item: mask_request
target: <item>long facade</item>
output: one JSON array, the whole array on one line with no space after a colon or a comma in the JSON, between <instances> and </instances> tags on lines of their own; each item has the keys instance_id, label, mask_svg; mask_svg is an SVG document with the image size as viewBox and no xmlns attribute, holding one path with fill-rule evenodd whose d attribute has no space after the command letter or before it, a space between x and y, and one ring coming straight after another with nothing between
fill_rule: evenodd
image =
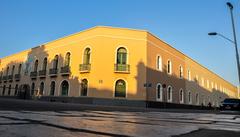
<instances>
[{"instance_id":1,"label":"long facade","mask_svg":"<svg viewBox=\"0 0 240 137\"><path fill-rule=\"evenodd\" d=\"M219 105L220 101L227 97L238 98L237 87L228 82L190 58L172 47L147 31L119 28L105 27L99 26L68 36L44 44L0 59L0 96L14 96L18 95L18 89L22 84L29 85L31 97L46 98L67 98L72 97L84 100L89 98L137 101L167 102L177 104L206 105L210 102L215 106Z\"/></svg>"}]
</instances>

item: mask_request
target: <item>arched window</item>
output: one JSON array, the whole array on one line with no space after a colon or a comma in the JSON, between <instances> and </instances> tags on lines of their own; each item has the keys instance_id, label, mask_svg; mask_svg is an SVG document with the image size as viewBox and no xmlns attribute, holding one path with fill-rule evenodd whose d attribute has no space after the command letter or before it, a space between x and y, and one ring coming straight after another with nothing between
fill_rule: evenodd
<instances>
[{"instance_id":1,"label":"arched window","mask_svg":"<svg viewBox=\"0 0 240 137\"><path fill-rule=\"evenodd\" d=\"M184 103L184 94L183 89L180 89L179 94L179 101L180 103Z\"/></svg>"},{"instance_id":2,"label":"arched window","mask_svg":"<svg viewBox=\"0 0 240 137\"><path fill-rule=\"evenodd\" d=\"M157 56L157 70L163 71L162 70L162 60L161 56Z\"/></svg>"},{"instance_id":3,"label":"arched window","mask_svg":"<svg viewBox=\"0 0 240 137\"><path fill-rule=\"evenodd\" d=\"M9 97L11 93L11 85L9 85L8 92Z\"/></svg>"},{"instance_id":4,"label":"arched window","mask_svg":"<svg viewBox=\"0 0 240 137\"><path fill-rule=\"evenodd\" d=\"M40 90L39 95L43 95L44 93L44 82L41 82L40 86Z\"/></svg>"},{"instance_id":5,"label":"arched window","mask_svg":"<svg viewBox=\"0 0 240 137\"><path fill-rule=\"evenodd\" d=\"M161 84L159 84L161 83L157 84L156 89L156 100L158 101L162 101L162 91L163 89Z\"/></svg>"},{"instance_id":6,"label":"arched window","mask_svg":"<svg viewBox=\"0 0 240 137\"><path fill-rule=\"evenodd\" d=\"M180 66L179 71L179 77L182 78L183 78L183 68L184 67Z\"/></svg>"},{"instance_id":7,"label":"arched window","mask_svg":"<svg viewBox=\"0 0 240 137\"><path fill-rule=\"evenodd\" d=\"M125 99L126 95L126 85L125 81L120 79L121 80L117 80L115 84L115 97L124 97Z\"/></svg>"},{"instance_id":8,"label":"arched window","mask_svg":"<svg viewBox=\"0 0 240 137\"><path fill-rule=\"evenodd\" d=\"M167 93L167 100L168 102L172 102L172 87L170 86L168 86Z\"/></svg>"},{"instance_id":9,"label":"arched window","mask_svg":"<svg viewBox=\"0 0 240 137\"><path fill-rule=\"evenodd\" d=\"M205 97L206 96L202 95L202 102L204 106L207 104L206 101Z\"/></svg>"},{"instance_id":10,"label":"arched window","mask_svg":"<svg viewBox=\"0 0 240 137\"><path fill-rule=\"evenodd\" d=\"M18 91L18 84L16 84L15 87L15 91L14 95L16 96Z\"/></svg>"},{"instance_id":11,"label":"arched window","mask_svg":"<svg viewBox=\"0 0 240 137\"><path fill-rule=\"evenodd\" d=\"M86 48L84 51L83 64L86 64L84 65L89 64L90 64L90 60L91 52L90 48Z\"/></svg>"},{"instance_id":12,"label":"arched window","mask_svg":"<svg viewBox=\"0 0 240 137\"><path fill-rule=\"evenodd\" d=\"M172 74L172 63L169 59L167 62L167 72L168 74Z\"/></svg>"},{"instance_id":13,"label":"arched window","mask_svg":"<svg viewBox=\"0 0 240 137\"><path fill-rule=\"evenodd\" d=\"M36 60L34 64L34 71L35 73L38 69L38 60Z\"/></svg>"},{"instance_id":14,"label":"arched window","mask_svg":"<svg viewBox=\"0 0 240 137\"><path fill-rule=\"evenodd\" d=\"M202 85L204 88L204 78L202 77L201 81L202 79Z\"/></svg>"},{"instance_id":15,"label":"arched window","mask_svg":"<svg viewBox=\"0 0 240 137\"><path fill-rule=\"evenodd\" d=\"M69 86L69 85L68 81L64 80L61 84L61 95L64 96L68 96Z\"/></svg>"},{"instance_id":16,"label":"arched window","mask_svg":"<svg viewBox=\"0 0 240 137\"><path fill-rule=\"evenodd\" d=\"M190 90L188 93L188 103L191 104L192 102L192 96Z\"/></svg>"},{"instance_id":17,"label":"arched window","mask_svg":"<svg viewBox=\"0 0 240 137\"><path fill-rule=\"evenodd\" d=\"M68 52L65 57L65 64L63 65L67 66L70 66L70 56L71 56L70 52Z\"/></svg>"},{"instance_id":18,"label":"arched window","mask_svg":"<svg viewBox=\"0 0 240 137\"><path fill-rule=\"evenodd\" d=\"M58 56L57 54L54 58L53 67L53 69L57 69L58 67Z\"/></svg>"},{"instance_id":19,"label":"arched window","mask_svg":"<svg viewBox=\"0 0 240 137\"><path fill-rule=\"evenodd\" d=\"M15 65L13 65L12 70L12 74L10 75L14 75L15 67Z\"/></svg>"},{"instance_id":20,"label":"arched window","mask_svg":"<svg viewBox=\"0 0 240 137\"><path fill-rule=\"evenodd\" d=\"M20 74L21 73L22 65L23 64L19 64L18 70L18 74Z\"/></svg>"},{"instance_id":21,"label":"arched window","mask_svg":"<svg viewBox=\"0 0 240 137\"><path fill-rule=\"evenodd\" d=\"M197 92L196 97L196 105L199 105L199 94Z\"/></svg>"},{"instance_id":22,"label":"arched window","mask_svg":"<svg viewBox=\"0 0 240 137\"><path fill-rule=\"evenodd\" d=\"M47 58L44 58L43 63L42 70L45 70L46 72L47 66Z\"/></svg>"},{"instance_id":23,"label":"arched window","mask_svg":"<svg viewBox=\"0 0 240 137\"><path fill-rule=\"evenodd\" d=\"M191 81L191 73L189 69L188 70L187 72L188 76L188 80Z\"/></svg>"},{"instance_id":24,"label":"arched window","mask_svg":"<svg viewBox=\"0 0 240 137\"><path fill-rule=\"evenodd\" d=\"M127 50L125 48L121 47L119 49L118 47L117 54L117 62L116 60L117 64L127 64Z\"/></svg>"},{"instance_id":25,"label":"arched window","mask_svg":"<svg viewBox=\"0 0 240 137\"><path fill-rule=\"evenodd\" d=\"M218 90L218 87L216 82L215 85L215 90Z\"/></svg>"},{"instance_id":26,"label":"arched window","mask_svg":"<svg viewBox=\"0 0 240 137\"><path fill-rule=\"evenodd\" d=\"M209 88L209 80L207 80L207 88Z\"/></svg>"},{"instance_id":27,"label":"arched window","mask_svg":"<svg viewBox=\"0 0 240 137\"><path fill-rule=\"evenodd\" d=\"M0 75L0 81L2 81L3 73L1 70ZM1 90L1 86L0 88Z\"/></svg>"},{"instance_id":28,"label":"arched window","mask_svg":"<svg viewBox=\"0 0 240 137\"><path fill-rule=\"evenodd\" d=\"M4 96L5 95L6 85L5 86L4 84L3 89L2 95Z\"/></svg>"},{"instance_id":29,"label":"arched window","mask_svg":"<svg viewBox=\"0 0 240 137\"><path fill-rule=\"evenodd\" d=\"M199 78L197 74L195 77L196 82L199 84Z\"/></svg>"},{"instance_id":30,"label":"arched window","mask_svg":"<svg viewBox=\"0 0 240 137\"><path fill-rule=\"evenodd\" d=\"M9 71L9 67L8 65L6 72L6 76L8 76Z\"/></svg>"},{"instance_id":31,"label":"arched window","mask_svg":"<svg viewBox=\"0 0 240 137\"><path fill-rule=\"evenodd\" d=\"M83 79L81 82L81 96L87 96L88 88L88 83L87 79Z\"/></svg>"},{"instance_id":32,"label":"arched window","mask_svg":"<svg viewBox=\"0 0 240 137\"><path fill-rule=\"evenodd\" d=\"M31 95L34 95L35 89L35 83L32 83L31 88Z\"/></svg>"},{"instance_id":33,"label":"arched window","mask_svg":"<svg viewBox=\"0 0 240 137\"><path fill-rule=\"evenodd\" d=\"M55 83L56 82L52 81L50 87L50 95L53 96L54 96L55 90Z\"/></svg>"}]
</instances>

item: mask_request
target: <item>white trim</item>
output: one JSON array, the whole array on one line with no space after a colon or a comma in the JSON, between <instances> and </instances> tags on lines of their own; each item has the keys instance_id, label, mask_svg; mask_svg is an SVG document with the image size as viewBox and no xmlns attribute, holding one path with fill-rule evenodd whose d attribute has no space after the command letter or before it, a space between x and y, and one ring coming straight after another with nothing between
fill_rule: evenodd
<instances>
[{"instance_id":1,"label":"white trim","mask_svg":"<svg viewBox=\"0 0 240 137\"><path fill-rule=\"evenodd\" d=\"M66 96L62 96L62 91L61 86L63 81L67 81L68 83L68 87L69 85L68 89L68 93L66 97L71 97L69 96L70 94L70 89L71 85L70 87L70 81L67 80L67 79L63 79L60 81L59 88L59 95L58 96L64 97Z\"/></svg>"},{"instance_id":2,"label":"white trim","mask_svg":"<svg viewBox=\"0 0 240 137\"><path fill-rule=\"evenodd\" d=\"M9 71L10 67L8 64L6 71L5 69L5 75L8 76L9 75Z\"/></svg>"},{"instance_id":3,"label":"white trim","mask_svg":"<svg viewBox=\"0 0 240 137\"><path fill-rule=\"evenodd\" d=\"M195 99L196 105L199 105L200 103L200 99L199 101L200 97L199 99L200 94L198 93L195 94Z\"/></svg>"},{"instance_id":4,"label":"white trim","mask_svg":"<svg viewBox=\"0 0 240 137\"><path fill-rule=\"evenodd\" d=\"M190 81L192 81L191 72L189 68L187 70L187 79Z\"/></svg>"},{"instance_id":5,"label":"white trim","mask_svg":"<svg viewBox=\"0 0 240 137\"><path fill-rule=\"evenodd\" d=\"M171 59L168 59L167 62L167 74L172 75L172 63ZM170 66L170 70L169 71L171 72L168 72L169 67L168 69L168 63L170 63L169 66Z\"/></svg>"},{"instance_id":6,"label":"white trim","mask_svg":"<svg viewBox=\"0 0 240 137\"><path fill-rule=\"evenodd\" d=\"M201 79L201 84L203 88L205 85L205 81L203 76Z\"/></svg>"},{"instance_id":7,"label":"white trim","mask_svg":"<svg viewBox=\"0 0 240 137\"><path fill-rule=\"evenodd\" d=\"M83 31L74 34L61 38L55 40L50 42L47 42L41 45L48 45L46 50L44 51L49 51L57 49L64 46L74 44L85 40L90 39L97 37L105 37L119 39L127 39L134 40L145 41L162 50L168 54L169 54L186 63L186 65L189 65L185 60L174 54L167 50L163 47L160 46L162 45L157 44L154 42L146 39L132 38L119 36L105 35L95 35L83 38L63 44L56 46L52 46L53 44L53 42L60 40L65 39L71 36L75 35L79 35L84 32L90 30L90 29ZM147 33L148 33L157 38L157 39L165 44L166 44L166 46L173 48L175 50L185 56L192 61L198 65L202 68L207 70L208 71L212 73L220 79L225 81L228 84L235 87L234 85L233 85L229 82L225 80L218 75L208 69L195 61L186 55L172 47L172 46L163 41L156 36L146 31L143 31ZM17 54L27 52L31 50L29 49L28 49L12 55L11 56L13 56ZM7 56L2 58L2 62L5 62L5 60L3 60L9 57L9 56ZM200 70L200 72L202 72L201 70L196 67L197 68L192 67L196 70ZM90 28L93 29L95 28ZM120 29L122 29L121 27Z\"/></svg>"},{"instance_id":8,"label":"white trim","mask_svg":"<svg viewBox=\"0 0 240 137\"><path fill-rule=\"evenodd\" d=\"M35 64L37 61L37 65L36 72L38 72L39 68L39 63L40 65L39 61L40 63L39 59L36 59L34 63L34 69L35 69ZM34 71L35 71L35 70L34 70Z\"/></svg>"},{"instance_id":9,"label":"white trim","mask_svg":"<svg viewBox=\"0 0 240 137\"><path fill-rule=\"evenodd\" d=\"M18 69L17 72L18 74L22 74L22 67L23 67L23 63L20 63L18 64ZM21 68L19 72L19 66L21 65ZM3 72L3 71L2 71ZM3 73L2 74L3 74Z\"/></svg>"},{"instance_id":10,"label":"white trim","mask_svg":"<svg viewBox=\"0 0 240 137\"><path fill-rule=\"evenodd\" d=\"M72 55L71 51L66 51L68 52L65 52L64 60L62 65L65 66L66 57L67 53L70 53L69 62L69 68L71 65L72 60L71 62Z\"/></svg>"},{"instance_id":11,"label":"white trim","mask_svg":"<svg viewBox=\"0 0 240 137\"><path fill-rule=\"evenodd\" d=\"M43 84L43 92L41 96L44 96L46 94L45 91L45 82L44 81L40 81L39 86L39 94L41 89L41 87L40 89L42 82Z\"/></svg>"},{"instance_id":12,"label":"white trim","mask_svg":"<svg viewBox=\"0 0 240 137\"><path fill-rule=\"evenodd\" d=\"M182 104L184 103L184 92L182 88L180 88L179 93L179 103ZM182 98L181 95L181 91L182 93Z\"/></svg>"},{"instance_id":13,"label":"white trim","mask_svg":"<svg viewBox=\"0 0 240 137\"><path fill-rule=\"evenodd\" d=\"M82 54L82 62L79 64L83 64L84 60L84 53L87 48L91 49L90 50L90 55L89 64L93 65L91 64L92 56L92 47L90 45L86 45L83 49Z\"/></svg>"},{"instance_id":14,"label":"white trim","mask_svg":"<svg viewBox=\"0 0 240 137\"><path fill-rule=\"evenodd\" d=\"M156 88L156 101L163 101L163 88L161 83L157 83ZM160 98L158 98L158 87L160 84Z\"/></svg>"},{"instance_id":15,"label":"white trim","mask_svg":"<svg viewBox=\"0 0 240 137\"><path fill-rule=\"evenodd\" d=\"M15 74L16 68L16 64L13 64L12 67L11 71L11 75L13 75L13 78L14 76L16 73Z\"/></svg>"},{"instance_id":16,"label":"white trim","mask_svg":"<svg viewBox=\"0 0 240 137\"><path fill-rule=\"evenodd\" d=\"M113 98L117 99L118 98L127 99L128 97L128 91L127 93L128 89L128 83L126 79L122 78L117 78L117 80L116 78L114 82L113 85L114 83L113 90ZM115 88L116 82L119 80L123 80L125 82L126 86L126 94L125 98L121 97L115 97Z\"/></svg>"},{"instance_id":17,"label":"white trim","mask_svg":"<svg viewBox=\"0 0 240 137\"><path fill-rule=\"evenodd\" d=\"M54 46L45 50L46 51L54 50L61 47L68 45L71 45L79 42L84 41L88 39L90 39L98 37L104 37L118 39L125 39L134 40L145 41L149 41L144 38L144 39L135 38L123 37L119 36L105 35L94 35L92 36L91 36L83 38L73 41L71 41L71 42L56 46ZM46 43L45 46L46 44L50 45L53 44L51 43L55 41L51 41L50 43Z\"/></svg>"},{"instance_id":18,"label":"white trim","mask_svg":"<svg viewBox=\"0 0 240 137\"><path fill-rule=\"evenodd\" d=\"M209 80L207 78L207 87L209 90L210 85L209 87Z\"/></svg>"},{"instance_id":19,"label":"white trim","mask_svg":"<svg viewBox=\"0 0 240 137\"><path fill-rule=\"evenodd\" d=\"M127 46L123 45L118 45L116 49L115 50L115 64L117 64L117 52L119 48L125 48L127 52L127 57L126 64L129 64L129 48L128 50Z\"/></svg>"},{"instance_id":20,"label":"white trim","mask_svg":"<svg viewBox=\"0 0 240 137\"><path fill-rule=\"evenodd\" d=\"M172 102L173 100L173 88L170 84L167 88L167 102ZM169 94L168 91L169 88L171 88L170 96L170 100L168 97Z\"/></svg>"},{"instance_id":21,"label":"white trim","mask_svg":"<svg viewBox=\"0 0 240 137\"><path fill-rule=\"evenodd\" d=\"M198 85L199 85L199 76L197 75L195 75L195 78Z\"/></svg>"},{"instance_id":22,"label":"white trim","mask_svg":"<svg viewBox=\"0 0 240 137\"><path fill-rule=\"evenodd\" d=\"M43 70L44 63L45 57L47 60L47 61L46 64L47 62L46 67L46 71L48 68L48 58L49 57L45 56L42 61L41 66L41 70Z\"/></svg>"},{"instance_id":23,"label":"white trim","mask_svg":"<svg viewBox=\"0 0 240 137\"><path fill-rule=\"evenodd\" d=\"M19 84L17 82L14 87L14 96L17 96L19 87ZM17 85L17 91L15 95L16 87ZM31 92L31 90L29 91ZM30 89L31 89L31 88L30 87ZM31 94L32 93L30 93L30 94Z\"/></svg>"},{"instance_id":24,"label":"white trim","mask_svg":"<svg viewBox=\"0 0 240 137\"><path fill-rule=\"evenodd\" d=\"M56 80L50 80L50 85L49 96L57 96L55 95L57 90L55 89L57 89L56 86L57 88L56 84ZM54 89L55 87L54 94L52 95L50 95L51 91L51 86L52 82L55 82L55 86Z\"/></svg>"},{"instance_id":25,"label":"white trim","mask_svg":"<svg viewBox=\"0 0 240 137\"><path fill-rule=\"evenodd\" d=\"M163 72L162 71L163 66L162 68L163 65L162 64L162 59L161 55L157 54L156 59L156 70ZM159 63L159 59L160 57L160 61ZM158 57L159 57L159 58L158 59Z\"/></svg>"},{"instance_id":26,"label":"white trim","mask_svg":"<svg viewBox=\"0 0 240 137\"><path fill-rule=\"evenodd\" d=\"M216 82L215 85L215 90L218 90L218 87Z\"/></svg>"},{"instance_id":27,"label":"white trim","mask_svg":"<svg viewBox=\"0 0 240 137\"><path fill-rule=\"evenodd\" d=\"M50 69L54 68L55 57L58 56L58 60L57 69L59 69L59 63L60 65L59 61L59 57L62 55L59 53L54 53L56 54L52 54L54 55L52 61L49 61L53 63L51 65L52 67Z\"/></svg>"},{"instance_id":28,"label":"white trim","mask_svg":"<svg viewBox=\"0 0 240 137\"><path fill-rule=\"evenodd\" d=\"M79 97L88 97L89 95L89 88L90 90L89 85L89 79L85 77L80 79L79 90ZM83 80L86 79L87 81L87 95L86 96L82 96L81 93L81 86L82 80Z\"/></svg>"},{"instance_id":29,"label":"white trim","mask_svg":"<svg viewBox=\"0 0 240 137\"><path fill-rule=\"evenodd\" d=\"M189 90L187 95L188 103L188 104L192 104L192 92L190 91ZM189 95L190 92L190 97Z\"/></svg>"},{"instance_id":30,"label":"white trim","mask_svg":"<svg viewBox=\"0 0 240 137\"><path fill-rule=\"evenodd\" d=\"M32 81L30 87L30 94L33 96L37 95L38 93L35 92L36 84L36 82ZM32 85L34 84L33 95L32 92ZM38 91L37 90L37 92L38 92Z\"/></svg>"},{"instance_id":31,"label":"white trim","mask_svg":"<svg viewBox=\"0 0 240 137\"><path fill-rule=\"evenodd\" d=\"M184 71L182 65L180 63L179 68L179 78L182 79L184 78Z\"/></svg>"},{"instance_id":32,"label":"white trim","mask_svg":"<svg viewBox=\"0 0 240 137\"><path fill-rule=\"evenodd\" d=\"M204 94L202 94L202 102L203 106L206 106L207 102L206 104L206 99Z\"/></svg>"},{"instance_id":33,"label":"white trim","mask_svg":"<svg viewBox=\"0 0 240 137\"><path fill-rule=\"evenodd\" d=\"M8 90L7 95L10 96L11 96L12 86L10 83L8 86Z\"/></svg>"}]
</instances>

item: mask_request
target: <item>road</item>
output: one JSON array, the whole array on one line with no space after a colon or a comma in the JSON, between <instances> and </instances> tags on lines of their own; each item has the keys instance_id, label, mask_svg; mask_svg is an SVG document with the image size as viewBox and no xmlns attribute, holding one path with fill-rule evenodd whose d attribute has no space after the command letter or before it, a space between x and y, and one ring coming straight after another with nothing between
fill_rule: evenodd
<instances>
[{"instance_id":1,"label":"road","mask_svg":"<svg viewBox=\"0 0 240 137\"><path fill-rule=\"evenodd\" d=\"M210 136L225 137L240 137L240 114L233 112L225 113L201 111L171 110L163 110L131 108L122 108L97 106L61 103L53 103L34 101L27 101L8 99L0 99L0 137L40 137L44 136L53 137L55 136L60 137L75 137L82 136L86 137L99 136L122 136L127 137L131 136L138 137L166 137L170 136L191 137L198 137L202 136L206 137Z\"/></svg>"}]
</instances>

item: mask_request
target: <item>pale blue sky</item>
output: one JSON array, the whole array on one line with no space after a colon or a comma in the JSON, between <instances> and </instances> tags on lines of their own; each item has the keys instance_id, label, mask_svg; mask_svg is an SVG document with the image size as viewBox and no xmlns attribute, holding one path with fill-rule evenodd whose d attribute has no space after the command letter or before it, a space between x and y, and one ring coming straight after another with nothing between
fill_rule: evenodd
<instances>
[{"instance_id":1,"label":"pale blue sky","mask_svg":"<svg viewBox=\"0 0 240 137\"><path fill-rule=\"evenodd\" d=\"M149 30L152 33L206 67L218 74L225 79L236 85L238 85L235 52L233 45L227 41L219 37L210 37L206 34L211 31L217 31L232 39L232 30L229 10L226 5L227 0L84 0L0 0L0 58L56 39L74 33L78 32L91 27L99 25ZM240 18L240 0L229 0L234 6L234 14L239 45L240 36L239 32Z\"/></svg>"}]
</instances>

